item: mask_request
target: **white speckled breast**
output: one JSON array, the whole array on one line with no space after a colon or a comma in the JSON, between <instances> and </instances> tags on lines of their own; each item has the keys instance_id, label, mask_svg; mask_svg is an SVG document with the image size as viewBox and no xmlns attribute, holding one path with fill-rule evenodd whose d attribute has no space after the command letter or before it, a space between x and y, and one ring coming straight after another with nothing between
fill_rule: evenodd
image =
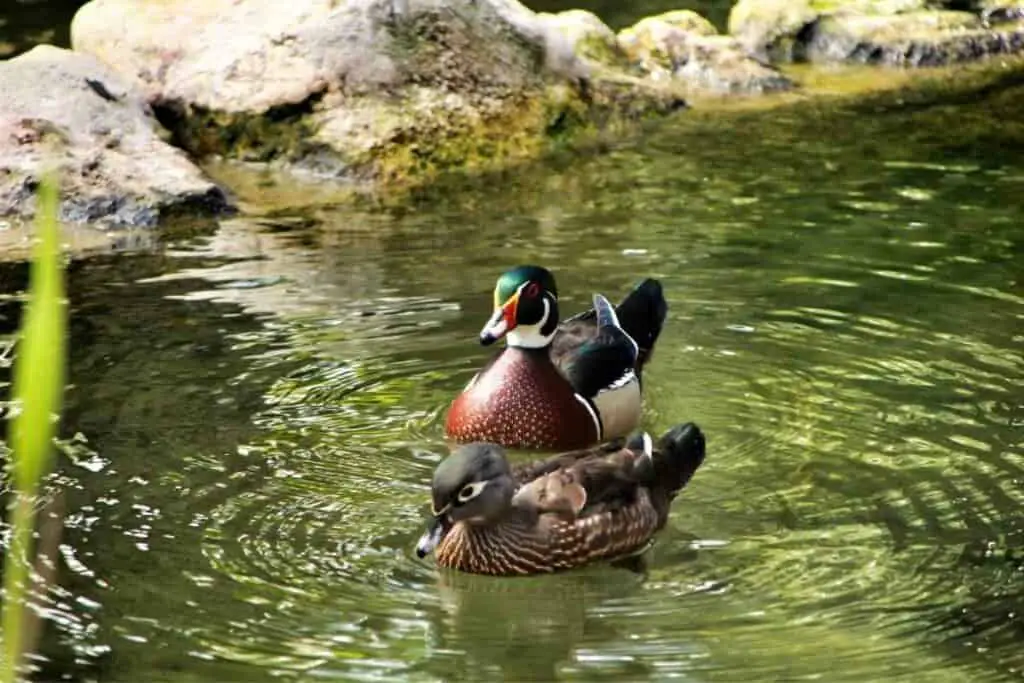
<instances>
[{"instance_id":1,"label":"white speckled breast","mask_svg":"<svg viewBox=\"0 0 1024 683\"><path fill-rule=\"evenodd\" d=\"M525 350L508 346L453 402L448 413L446 431L449 437L458 441L489 441L511 448L534 449L570 449L586 447L596 442L599 436L593 417L583 403L579 402L572 388L551 362L546 350Z\"/></svg>"}]
</instances>

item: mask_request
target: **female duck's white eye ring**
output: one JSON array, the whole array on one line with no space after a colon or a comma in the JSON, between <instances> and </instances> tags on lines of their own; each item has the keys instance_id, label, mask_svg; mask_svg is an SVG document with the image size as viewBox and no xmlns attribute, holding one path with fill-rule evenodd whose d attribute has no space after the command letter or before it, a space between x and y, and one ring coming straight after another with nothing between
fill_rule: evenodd
<instances>
[{"instance_id":1,"label":"female duck's white eye ring","mask_svg":"<svg viewBox=\"0 0 1024 683\"><path fill-rule=\"evenodd\" d=\"M458 493L458 500L461 504L467 502L478 496L486 486L488 482L484 481L485 482L475 482L464 486Z\"/></svg>"}]
</instances>

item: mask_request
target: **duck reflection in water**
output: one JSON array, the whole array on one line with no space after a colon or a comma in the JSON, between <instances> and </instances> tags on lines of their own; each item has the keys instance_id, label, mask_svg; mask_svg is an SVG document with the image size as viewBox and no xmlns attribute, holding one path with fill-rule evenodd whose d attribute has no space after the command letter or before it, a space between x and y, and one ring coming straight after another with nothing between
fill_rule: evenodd
<instances>
[{"instance_id":1,"label":"duck reflection in water","mask_svg":"<svg viewBox=\"0 0 1024 683\"><path fill-rule=\"evenodd\" d=\"M572 662L574 650L585 640L614 641L624 637L616 631L614 621L589 615L590 607L612 597L624 598L640 590L643 577L635 573L593 568L554 576L498 579L446 570L440 570L438 580L442 609L434 646L454 653L451 658L432 658L447 677L472 680L495 679L522 681L548 681L557 679L559 667Z\"/></svg>"}]
</instances>

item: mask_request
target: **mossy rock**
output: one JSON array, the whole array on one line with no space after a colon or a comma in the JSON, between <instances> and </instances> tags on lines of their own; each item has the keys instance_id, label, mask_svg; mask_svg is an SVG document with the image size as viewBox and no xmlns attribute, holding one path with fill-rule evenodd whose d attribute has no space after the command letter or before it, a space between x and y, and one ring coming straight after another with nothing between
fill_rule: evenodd
<instances>
[{"instance_id":1,"label":"mossy rock","mask_svg":"<svg viewBox=\"0 0 1024 683\"><path fill-rule=\"evenodd\" d=\"M646 22L662 22L688 33L698 35L710 36L719 34L717 28L707 19L693 10L675 10L640 19L632 28L639 31Z\"/></svg>"},{"instance_id":2,"label":"mossy rock","mask_svg":"<svg viewBox=\"0 0 1024 683\"><path fill-rule=\"evenodd\" d=\"M848 62L913 67L936 66L973 61L989 55L1024 51L1024 25L993 31L976 14L956 11L919 11L887 17L838 14L820 19L807 36L805 59L814 62Z\"/></svg>"},{"instance_id":3,"label":"mossy rock","mask_svg":"<svg viewBox=\"0 0 1024 683\"><path fill-rule=\"evenodd\" d=\"M641 69L644 73L658 77L670 77L685 56L688 41L701 36L714 36L719 32L709 21L695 12L688 10L677 10L657 15L643 18L633 25L620 31L617 37L618 44L631 63Z\"/></svg>"},{"instance_id":4,"label":"mossy rock","mask_svg":"<svg viewBox=\"0 0 1024 683\"><path fill-rule=\"evenodd\" d=\"M777 69L754 59L730 36L713 35L696 37L688 42L686 59L675 69L674 77L696 91L718 94L743 94L748 95L787 91L796 87L796 83Z\"/></svg>"},{"instance_id":5,"label":"mossy rock","mask_svg":"<svg viewBox=\"0 0 1024 683\"><path fill-rule=\"evenodd\" d=\"M550 30L556 32L566 40L573 53L592 67L618 69L629 69L629 64L617 41L615 33L597 15L585 10L575 9L556 13L538 13L538 18Z\"/></svg>"},{"instance_id":6,"label":"mossy rock","mask_svg":"<svg viewBox=\"0 0 1024 683\"><path fill-rule=\"evenodd\" d=\"M1024 0L983 0L977 4L976 9L985 20L993 23L1010 22L1024 19Z\"/></svg>"},{"instance_id":7,"label":"mossy rock","mask_svg":"<svg viewBox=\"0 0 1024 683\"><path fill-rule=\"evenodd\" d=\"M618 42L633 64L654 80L673 79L691 92L701 91L719 93L759 93L790 89L793 85L792 81L775 69L751 57L733 37L720 35L712 24L695 12L680 10L642 19L619 33Z\"/></svg>"},{"instance_id":8,"label":"mossy rock","mask_svg":"<svg viewBox=\"0 0 1024 683\"><path fill-rule=\"evenodd\" d=\"M795 61L864 63L905 66L933 66L977 60L995 54L1010 54L1022 51L1024 26L1015 22L1014 8L1022 4L1021 0L980 0L976 3L932 0L739 0L730 13L729 30L748 50L762 58L777 62Z\"/></svg>"},{"instance_id":9,"label":"mossy rock","mask_svg":"<svg viewBox=\"0 0 1024 683\"><path fill-rule=\"evenodd\" d=\"M901 13L925 9L939 4L929 0L738 0L729 13L728 32L739 40L744 47L759 58L780 62L793 61L802 55L801 33L821 17L837 13L859 14L877 16L890 16Z\"/></svg>"},{"instance_id":10,"label":"mossy rock","mask_svg":"<svg viewBox=\"0 0 1024 683\"><path fill-rule=\"evenodd\" d=\"M452 172L482 173L497 170L514 163L538 157L561 146L585 144L588 139L603 135L616 135L645 120L660 117L687 106L677 90L626 77L614 79L597 78L547 84L540 92L521 93L509 92L486 103L426 88L408 90L400 97L363 97L356 106L329 110L309 120L318 129L309 142L331 150L346 149L344 163L348 174L398 188L420 185ZM354 130L363 130L364 147L358 149L350 143Z\"/></svg>"},{"instance_id":11,"label":"mossy rock","mask_svg":"<svg viewBox=\"0 0 1024 683\"><path fill-rule=\"evenodd\" d=\"M165 124L174 131L178 144L192 153L295 167L328 177L404 185L426 181L448 171L489 169L544 153L548 149L650 115L655 117L678 108L682 102L678 89L632 77L611 29L587 11L540 16L514 0L414 0L397 13L393 0L351 0L333 4L318 0L162 0L137 6L136 0L92 0L80 10L71 27L75 49L93 54L142 83Z\"/></svg>"},{"instance_id":12,"label":"mossy rock","mask_svg":"<svg viewBox=\"0 0 1024 683\"><path fill-rule=\"evenodd\" d=\"M141 91L132 82L92 56L42 44L10 60L0 61L0 190L0 215L30 219L35 213L37 187L44 172L55 167L61 178L60 216L63 221L108 227L153 228L179 214L214 215L230 210L230 203L223 192L178 150L168 144Z\"/></svg>"},{"instance_id":13,"label":"mossy rock","mask_svg":"<svg viewBox=\"0 0 1024 683\"><path fill-rule=\"evenodd\" d=\"M811 0L740 0L733 7L729 15L728 30L748 51L762 59L777 61L789 61L793 59L797 37L803 29L819 18L820 11L814 8Z\"/></svg>"},{"instance_id":14,"label":"mossy rock","mask_svg":"<svg viewBox=\"0 0 1024 683\"><path fill-rule=\"evenodd\" d=\"M840 12L882 16L888 16L927 9L936 9L948 4L948 0L811 0L812 7L821 14Z\"/></svg>"}]
</instances>

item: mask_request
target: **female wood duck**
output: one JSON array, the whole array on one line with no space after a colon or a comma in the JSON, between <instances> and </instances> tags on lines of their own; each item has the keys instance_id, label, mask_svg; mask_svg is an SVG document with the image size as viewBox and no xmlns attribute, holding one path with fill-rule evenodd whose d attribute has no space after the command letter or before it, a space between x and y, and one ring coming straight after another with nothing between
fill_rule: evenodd
<instances>
[{"instance_id":1,"label":"female wood duck","mask_svg":"<svg viewBox=\"0 0 1024 683\"><path fill-rule=\"evenodd\" d=\"M596 560L613 560L643 550L656 532L665 525L672 501L705 460L705 437L693 422L673 427L660 438L656 448L646 433L612 443L564 454L511 468L500 445L477 442L460 446L436 468L432 483L432 520L415 548L420 558L435 550L438 565L474 573L498 575L534 574L574 568Z\"/></svg>"},{"instance_id":2,"label":"female wood duck","mask_svg":"<svg viewBox=\"0 0 1024 683\"><path fill-rule=\"evenodd\" d=\"M526 265L509 270L498 279L494 292L494 313L481 332L480 343L487 346L505 337L507 345L483 367L450 406L446 421L446 436L458 442L485 441L516 449L564 450L581 448L629 434L639 424L642 403L641 372L652 353L668 310L659 281L646 278L615 308L601 295L594 295L594 307L559 324L558 293L553 275L546 268Z\"/></svg>"}]
</instances>

